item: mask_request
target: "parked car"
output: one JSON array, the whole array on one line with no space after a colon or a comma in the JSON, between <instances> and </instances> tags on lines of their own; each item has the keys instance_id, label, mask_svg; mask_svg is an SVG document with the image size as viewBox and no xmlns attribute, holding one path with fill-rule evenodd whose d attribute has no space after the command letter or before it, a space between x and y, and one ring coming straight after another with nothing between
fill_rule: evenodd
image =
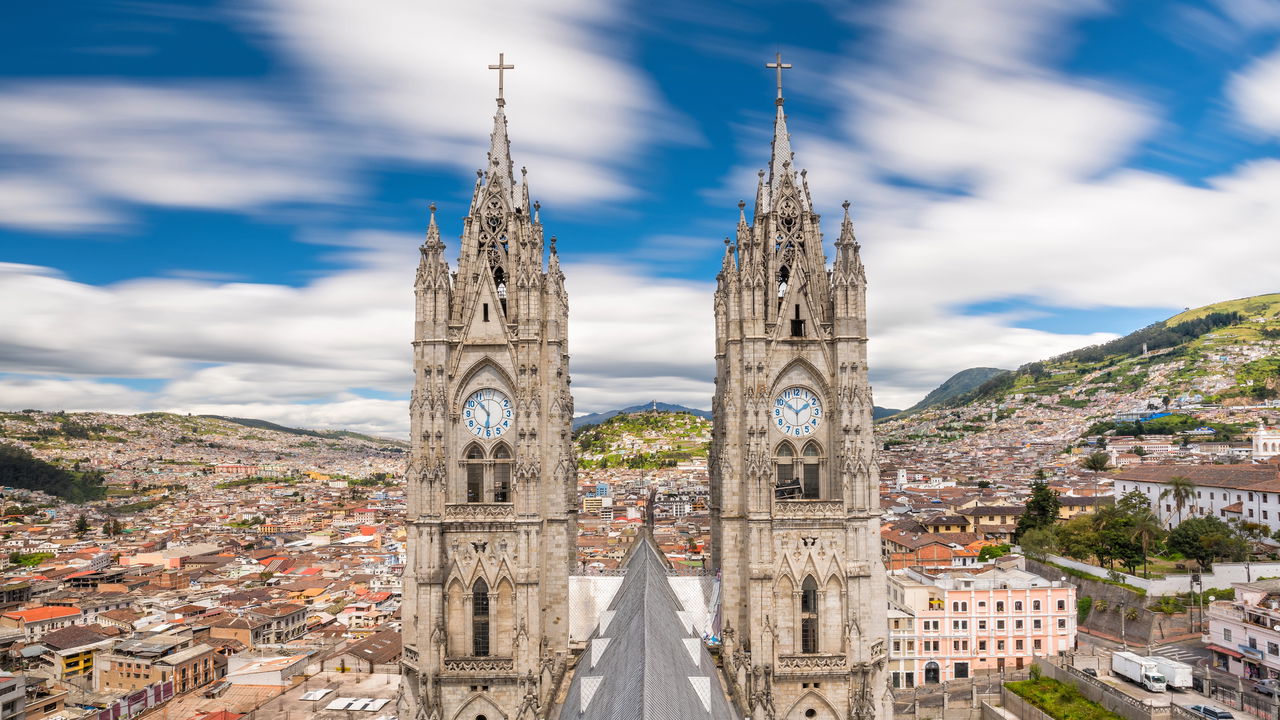
<instances>
[{"instance_id":1,"label":"parked car","mask_svg":"<svg viewBox=\"0 0 1280 720\"><path fill-rule=\"evenodd\" d=\"M1275 696L1277 691L1277 686L1280 682L1275 679L1262 679L1253 683L1252 688L1255 692L1269 696Z\"/></svg>"},{"instance_id":2,"label":"parked car","mask_svg":"<svg viewBox=\"0 0 1280 720\"><path fill-rule=\"evenodd\" d=\"M1093 668L1085 668L1082 672L1087 675L1092 677L1097 678L1098 676L1097 670Z\"/></svg>"},{"instance_id":3,"label":"parked car","mask_svg":"<svg viewBox=\"0 0 1280 720\"><path fill-rule=\"evenodd\" d=\"M1230 711L1205 705L1193 705L1185 707L1188 711L1210 720L1233 720L1234 717Z\"/></svg>"}]
</instances>

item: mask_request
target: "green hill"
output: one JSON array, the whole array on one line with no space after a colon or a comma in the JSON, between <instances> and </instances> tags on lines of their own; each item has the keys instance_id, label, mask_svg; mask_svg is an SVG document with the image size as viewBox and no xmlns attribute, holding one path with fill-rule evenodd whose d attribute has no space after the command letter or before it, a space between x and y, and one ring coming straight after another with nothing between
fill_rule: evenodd
<instances>
[{"instance_id":1,"label":"green hill","mask_svg":"<svg viewBox=\"0 0 1280 720\"><path fill-rule=\"evenodd\" d=\"M979 367L960 371L949 378L905 412L913 412L944 404L953 399L975 390L993 377L1008 371L997 368Z\"/></svg>"},{"instance_id":2,"label":"green hill","mask_svg":"<svg viewBox=\"0 0 1280 720\"><path fill-rule=\"evenodd\" d=\"M102 474L97 472L83 472L68 470L35 457L27 450L17 445L0 442L0 486L11 487L44 492L71 502L82 502L99 499L105 496Z\"/></svg>"},{"instance_id":3,"label":"green hill","mask_svg":"<svg viewBox=\"0 0 1280 720\"><path fill-rule=\"evenodd\" d=\"M670 467L707 456L712 422L707 418L685 412L673 412L659 410L615 415L598 424L582 428L575 434L581 468L600 468L617 467L637 469L650 469Z\"/></svg>"}]
</instances>

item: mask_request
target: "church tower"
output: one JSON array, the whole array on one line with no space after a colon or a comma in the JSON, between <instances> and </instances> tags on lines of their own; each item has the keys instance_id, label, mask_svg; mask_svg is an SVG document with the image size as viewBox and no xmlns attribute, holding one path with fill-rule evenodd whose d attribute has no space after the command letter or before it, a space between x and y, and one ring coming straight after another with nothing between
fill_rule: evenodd
<instances>
[{"instance_id":1,"label":"church tower","mask_svg":"<svg viewBox=\"0 0 1280 720\"><path fill-rule=\"evenodd\" d=\"M567 356L567 297L553 237L545 248L537 204L531 202L524 169L517 185L510 156L501 78L506 66L499 57L499 92L487 168L479 172L462 233L456 272L450 272L433 207L416 279L415 380L411 403L412 448L408 474L408 551L403 603L404 673L400 717L415 720L546 718L565 670L569 628L567 586L576 530L573 497L576 473L570 434L572 413Z\"/></svg>"},{"instance_id":2,"label":"church tower","mask_svg":"<svg viewBox=\"0 0 1280 720\"><path fill-rule=\"evenodd\" d=\"M760 171L753 215L748 221L742 202L735 239L728 240L714 298L717 372L711 461L713 565L722 576L721 627L726 674L736 703L753 719L888 720L892 713L883 669L886 657L886 578L880 558L878 478L866 360L865 276L846 203L833 268L828 270L821 231L804 171L796 172L784 112L780 73L789 66L777 58L778 89L772 151L767 175Z\"/></svg>"}]
</instances>

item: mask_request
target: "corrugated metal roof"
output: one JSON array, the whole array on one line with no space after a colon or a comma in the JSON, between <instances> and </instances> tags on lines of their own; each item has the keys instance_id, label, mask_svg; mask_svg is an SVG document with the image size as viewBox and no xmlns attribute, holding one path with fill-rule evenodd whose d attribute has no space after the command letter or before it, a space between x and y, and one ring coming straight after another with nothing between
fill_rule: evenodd
<instances>
[{"instance_id":1,"label":"corrugated metal roof","mask_svg":"<svg viewBox=\"0 0 1280 720\"><path fill-rule=\"evenodd\" d=\"M696 718L735 719L711 657L692 627L693 614L683 607L668 582L663 561L647 533L641 534L625 566L626 575L608 611L602 612L587 649L580 658L561 713L561 720L686 720Z\"/></svg>"}]
</instances>

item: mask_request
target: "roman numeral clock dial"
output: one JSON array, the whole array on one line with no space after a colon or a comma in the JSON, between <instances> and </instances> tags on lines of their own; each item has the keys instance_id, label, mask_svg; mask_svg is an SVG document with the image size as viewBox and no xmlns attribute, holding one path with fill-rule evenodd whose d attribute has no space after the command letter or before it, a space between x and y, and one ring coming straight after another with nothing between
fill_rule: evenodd
<instances>
[{"instance_id":1,"label":"roman numeral clock dial","mask_svg":"<svg viewBox=\"0 0 1280 720\"><path fill-rule=\"evenodd\" d=\"M792 437L804 437L812 435L819 427L823 413L821 399L805 387L791 387L784 390L775 398L773 412L774 427L783 434Z\"/></svg>"},{"instance_id":2,"label":"roman numeral clock dial","mask_svg":"<svg viewBox=\"0 0 1280 720\"><path fill-rule=\"evenodd\" d=\"M513 415L511 401L503 392L490 388L484 388L476 391L467 398L463 410L463 420L468 431L478 438L490 439L500 437L509 429Z\"/></svg>"}]
</instances>

